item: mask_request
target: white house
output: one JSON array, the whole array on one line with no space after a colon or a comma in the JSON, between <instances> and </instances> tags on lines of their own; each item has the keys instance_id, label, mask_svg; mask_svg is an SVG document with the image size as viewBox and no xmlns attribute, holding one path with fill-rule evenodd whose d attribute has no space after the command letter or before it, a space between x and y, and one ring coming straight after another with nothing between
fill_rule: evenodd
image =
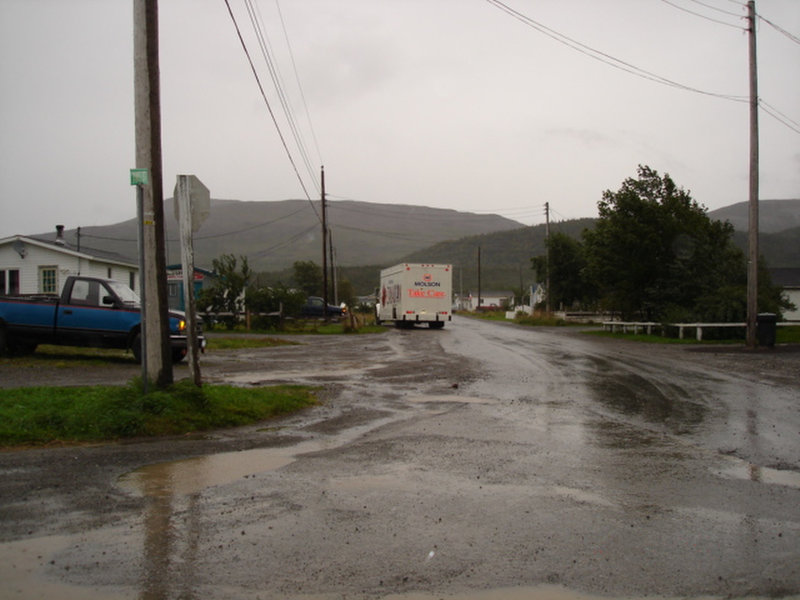
<instances>
[{"instance_id":1,"label":"white house","mask_svg":"<svg viewBox=\"0 0 800 600\"><path fill-rule=\"evenodd\" d=\"M785 311L783 316L786 321L800 321L800 268L771 268L770 272L772 283L783 287L783 295L796 306L795 310Z\"/></svg>"},{"instance_id":2,"label":"white house","mask_svg":"<svg viewBox=\"0 0 800 600\"><path fill-rule=\"evenodd\" d=\"M105 252L86 249L79 251L68 246L63 239L63 226L58 226L56 237L52 242L20 235L0 239L0 295L32 294L39 293L60 293L66 278L71 275L80 275L107 278L123 283L135 290L138 288L138 266L123 257Z\"/></svg>"},{"instance_id":3,"label":"white house","mask_svg":"<svg viewBox=\"0 0 800 600\"><path fill-rule=\"evenodd\" d=\"M491 291L481 292L481 299L480 304L481 308L486 310L491 309L499 309L503 306L504 302L513 302L514 296L513 292L509 291L501 291L497 292ZM463 299L464 309L471 311L475 311L478 307L478 297L471 294Z\"/></svg>"}]
</instances>

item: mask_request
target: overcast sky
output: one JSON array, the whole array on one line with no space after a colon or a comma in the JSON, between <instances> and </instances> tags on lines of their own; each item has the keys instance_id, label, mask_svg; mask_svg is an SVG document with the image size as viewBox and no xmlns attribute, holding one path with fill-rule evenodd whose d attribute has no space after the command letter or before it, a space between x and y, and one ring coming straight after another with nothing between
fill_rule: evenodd
<instances>
[{"instance_id":1,"label":"overcast sky","mask_svg":"<svg viewBox=\"0 0 800 600\"><path fill-rule=\"evenodd\" d=\"M747 103L663 85L613 67L556 41L485 0L253 0L304 146L305 156L297 149L242 0L229 0L308 195L318 199L318 166L325 164L328 197L498 213L527 224L544 222L543 204L549 201L555 220L593 216L604 189L616 190L642 163L669 175L710 210L748 199L749 124ZM69 227L111 224L135 216L135 193L128 175L135 161L131 0L0 0L0 236L44 232L60 222ZM164 195L171 196L177 174L197 174L215 198L262 202L306 197L259 91L224 0L161 0L159 8ZM729 0L504 0L506 5L551 30L648 73L708 93L744 97L748 96L748 59L743 2ZM794 40L762 21L758 27L759 95L800 131L800 0L756 0L760 15L795 36ZM800 134L761 112L761 199L800 198Z\"/></svg>"}]
</instances>

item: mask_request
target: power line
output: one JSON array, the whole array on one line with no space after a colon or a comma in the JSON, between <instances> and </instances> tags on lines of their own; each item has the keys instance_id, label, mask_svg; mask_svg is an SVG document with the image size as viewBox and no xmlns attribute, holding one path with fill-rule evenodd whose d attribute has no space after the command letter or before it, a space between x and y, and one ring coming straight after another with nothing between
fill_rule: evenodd
<instances>
[{"instance_id":1,"label":"power line","mask_svg":"<svg viewBox=\"0 0 800 600\"><path fill-rule=\"evenodd\" d=\"M777 31L782 34L795 43L800 44L800 38L777 25L772 22L761 15L757 15L759 19L763 21L772 27Z\"/></svg>"},{"instance_id":2,"label":"power line","mask_svg":"<svg viewBox=\"0 0 800 600\"><path fill-rule=\"evenodd\" d=\"M314 172L311 165L305 145L294 117L294 113L286 94L279 68L273 59L273 52L263 26L263 20L257 5L253 5L252 0L244 0L247 11L263 57L268 69L285 117L299 152L308 172L310 179L319 193Z\"/></svg>"},{"instance_id":3,"label":"power line","mask_svg":"<svg viewBox=\"0 0 800 600\"><path fill-rule=\"evenodd\" d=\"M704 2L700 0L690 0L695 3L724 14L730 15L736 17L743 18L744 15L725 10ZM746 5L735 2L743 7Z\"/></svg>"},{"instance_id":4,"label":"power line","mask_svg":"<svg viewBox=\"0 0 800 600\"><path fill-rule=\"evenodd\" d=\"M688 9L675 4L669 0L661 0L666 4L687 13L704 19L716 23L741 30L742 31L746 31L743 27L736 25L717 19L712 18L697 12L692 11ZM701 2L697 2L700 4L707 6ZM734 13L726 13L730 15ZM733 16L739 16L738 14Z\"/></svg>"},{"instance_id":5,"label":"power line","mask_svg":"<svg viewBox=\"0 0 800 600\"><path fill-rule=\"evenodd\" d=\"M490 4L537 31L570 48L607 65L644 79L686 91L738 102L748 102L748 97L710 92L682 84L630 64L575 40L548 27L517 11L499 0L485 0Z\"/></svg>"},{"instance_id":6,"label":"power line","mask_svg":"<svg viewBox=\"0 0 800 600\"><path fill-rule=\"evenodd\" d=\"M298 71L285 23L281 9L279 0L275 0L276 6L287 46L295 78L302 101L312 138L317 153L318 163L324 164L313 124L308 107Z\"/></svg>"},{"instance_id":7,"label":"power line","mask_svg":"<svg viewBox=\"0 0 800 600\"><path fill-rule=\"evenodd\" d=\"M291 164L300 185L306 197L318 218L319 218L316 208L311 201L310 196L301 177L296 164L278 124L276 117L268 100L263 86L261 82L240 29L230 5L229 0L224 0L238 36L239 40L256 81L261 94L277 132L285 152Z\"/></svg>"},{"instance_id":8,"label":"power line","mask_svg":"<svg viewBox=\"0 0 800 600\"><path fill-rule=\"evenodd\" d=\"M759 106L763 111L788 128L797 133L800 133L800 124L782 113L779 110L772 106L761 98L759 98L758 101Z\"/></svg>"}]
</instances>

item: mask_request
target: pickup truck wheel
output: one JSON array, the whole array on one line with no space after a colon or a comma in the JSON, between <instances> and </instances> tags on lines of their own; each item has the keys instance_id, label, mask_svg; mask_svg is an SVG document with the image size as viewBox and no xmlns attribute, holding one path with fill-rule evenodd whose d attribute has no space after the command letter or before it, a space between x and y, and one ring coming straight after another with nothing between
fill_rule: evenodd
<instances>
[{"instance_id":1,"label":"pickup truck wheel","mask_svg":"<svg viewBox=\"0 0 800 600\"><path fill-rule=\"evenodd\" d=\"M7 356L9 353L8 337L6 328L4 325L0 325L0 356Z\"/></svg>"},{"instance_id":2,"label":"pickup truck wheel","mask_svg":"<svg viewBox=\"0 0 800 600\"><path fill-rule=\"evenodd\" d=\"M141 334L137 334L133 341L131 345L131 349L135 358L136 362L141 363L142 358L141 353Z\"/></svg>"},{"instance_id":3,"label":"pickup truck wheel","mask_svg":"<svg viewBox=\"0 0 800 600\"><path fill-rule=\"evenodd\" d=\"M186 349L182 348L176 348L172 350L172 363L176 364L182 361L187 354Z\"/></svg>"}]
</instances>

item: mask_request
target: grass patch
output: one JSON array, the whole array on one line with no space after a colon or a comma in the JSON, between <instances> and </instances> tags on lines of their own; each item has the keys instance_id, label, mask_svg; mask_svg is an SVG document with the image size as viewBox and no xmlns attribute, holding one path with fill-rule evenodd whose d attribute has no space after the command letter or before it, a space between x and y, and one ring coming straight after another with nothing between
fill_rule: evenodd
<instances>
[{"instance_id":1,"label":"grass patch","mask_svg":"<svg viewBox=\"0 0 800 600\"><path fill-rule=\"evenodd\" d=\"M0 364L12 364L19 367L33 367L40 366L45 361L48 367L65 368L72 368L84 366L91 367L105 366L111 364L132 364L136 362L131 352L124 350L50 345L42 344L37 347L34 353L22 356L8 357L0 357Z\"/></svg>"},{"instance_id":2,"label":"grass patch","mask_svg":"<svg viewBox=\"0 0 800 600\"><path fill-rule=\"evenodd\" d=\"M245 388L220 385L207 385L199 389L188 381L181 381L165 390L157 390L143 396L140 381L134 380L126 386L48 387L19 388L0 390L0 446L41 445L56 442L73 443L109 441L132 437L174 435L217 428L245 425L303 409L316 403L315 388L304 386L280 386Z\"/></svg>"},{"instance_id":3,"label":"grass patch","mask_svg":"<svg viewBox=\"0 0 800 600\"><path fill-rule=\"evenodd\" d=\"M800 325L796 326L785 326L777 327L776 332L776 343L800 343Z\"/></svg>"}]
</instances>

